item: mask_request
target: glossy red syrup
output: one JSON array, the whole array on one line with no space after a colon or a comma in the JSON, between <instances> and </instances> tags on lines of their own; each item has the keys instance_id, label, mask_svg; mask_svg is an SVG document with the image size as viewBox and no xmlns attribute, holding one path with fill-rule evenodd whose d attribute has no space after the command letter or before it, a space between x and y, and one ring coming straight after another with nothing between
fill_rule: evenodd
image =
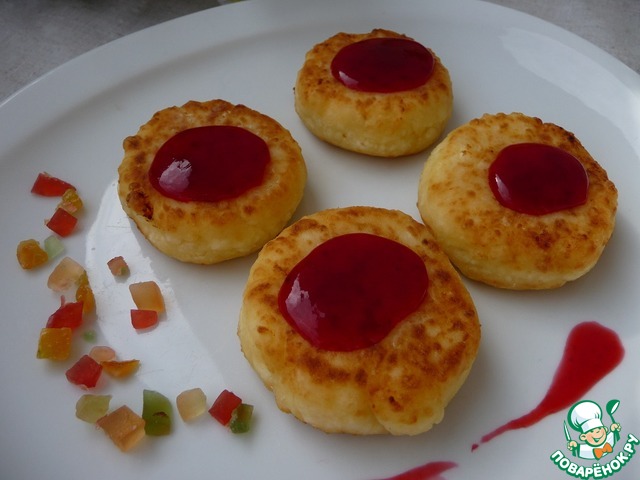
<instances>
[{"instance_id":1,"label":"glossy red syrup","mask_svg":"<svg viewBox=\"0 0 640 480\"><path fill-rule=\"evenodd\" d=\"M234 198L261 184L264 178L266 167L270 160L269 150L264 140L245 129L233 126L203 126L182 131L167 140L157 152L149 172L149 179L154 188L167 197L184 202L195 201L216 202L221 200Z\"/></svg>"},{"instance_id":2,"label":"glossy red syrup","mask_svg":"<svg viewBox=\"0 0 640 480\"><path fill-rule=\"evenodd\" d=\"M546 395L537 407L527 414L519 418L513 420L482 437L481 443L488 442L499 435L508 431L528 427L538 422L547 416L569 407L581 399L593 386L610 372L620 363L624 356L624 349L618 335L613 331L595 322L584 322L576 326L569 334L560 364L555 374L551 385ZM474 444L471 450L475 450L480 445Z\"/></svg>"},{"instance_id":3,"label":"glossy red syrup","mask_svg":"<svg viewBox=\"0 0 640 480\"><path fill-rule=\"evenodd\" d=\"M331 71L334 77L350 89L367 92L387 93L410 90L425 84L432 74L434 67L434 58L429 50L417 42L408 39L392 38L372 38L353 43L341 49L334 58L331 64Z\"/></svg>"},{"instance_id":4,"label":"glossy red syrup","mask_svg":"<svg viewBox=\"0 0 640 480\"><path fill-rule=\"evenodd\" d=\"M443 480L440 474L457 466L457 464L453 462L440 461L438 462L432 462L415 468L395 476L383 480Z\"/></svg>"},{"instance_id":5,"label":"glossy red syrup","mask_svg":"<svg viewBox=\"0 0 640 480\"><path fill-rule=\"evenodd\" d=\"M535 143L521 143L508 146L499 152L489 169L489 183L494 196L502 205L515 211L531 215L543 215L579 206L586 202L589 183L587 174L583 166L574 156L563 150L553 146Z\"/></svg>"},{"instance_id":6,"label":"glossy red syrup","mask_svg":"<svg viewBox=\"0 0 640 480\"><path fill-rule=\"evenodd\" d=\"M368 347L384 339L393 328L420 305L426 294L428 286L428 276L424 263L416 253L400 243L374 235L362 233L354 233L335 237L319 245L295 266L286 278L280 290L278 299L280 311L291 326L304 338L317 348L334 351L351 351Z\"/></svg>"}]
</instances>

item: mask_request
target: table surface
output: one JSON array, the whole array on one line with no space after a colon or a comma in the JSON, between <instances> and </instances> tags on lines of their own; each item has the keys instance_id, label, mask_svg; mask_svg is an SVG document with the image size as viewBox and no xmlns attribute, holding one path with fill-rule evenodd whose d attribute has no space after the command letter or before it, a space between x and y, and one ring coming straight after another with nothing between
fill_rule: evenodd
<instances>
[{"instance_id":1,"label":"table surface","mask_svg":"<svg viewBox=\"0 0 640 480\"><path fill-rule=\"evenodd\" d=\"M227 0L111 0L107 2L30 0L0 0L0 103L54 68L83 53L117 38L168 20L226 3ZM491 2L525 12L557 25L578 35L606 51L640 74L640 0L491 0Z\"/></svg>"}]
</instances>

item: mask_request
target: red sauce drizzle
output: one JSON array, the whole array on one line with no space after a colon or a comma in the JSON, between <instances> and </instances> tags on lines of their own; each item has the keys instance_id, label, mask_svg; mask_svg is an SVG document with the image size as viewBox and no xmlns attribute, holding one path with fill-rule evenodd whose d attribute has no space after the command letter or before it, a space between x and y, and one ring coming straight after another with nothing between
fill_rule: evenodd
<instances>
[{"instance_id":1,"label":"red sauce drizzle","mask_svg":"<svg viewBox=\"0 0 640 480\"><path fill-rule=\"evenodd\" d=\"M334 77L350 89L367 92L387 93L410 90L425 84L432 74L434 67L434 58L430 51L419 43L412 40L397 38L372 38L353 43L341 49L334 58L331 64L331 71Z\"/></svg>"},{"instance_id":2,"label":"red sauce drizzle","mask_svg":"<svg viewBox=\"0 0 640 480\"><path fill-rule=\"evenodd\" d=\"M440 480L444 478L439 475L448 470L457 466L455 462L439 461L437 462L431 462L386 479L383 480Z\"/></svg>"},{"instance_id":3,"label":"red sauce drizzle","mask_svg":"<svg viewBox=\"0 0 640 480\"><path fill-rule=\"evenodd\" d=\"M319 245L295 266L286 278L279 292L279 309L289 324L304 338L317 348L334 351L351 351L368 347L379 342L401 321L418 307L425 297L428 285L428 275L423 261L413 250L399 243L379 236L363 233L352 233L333 238Z\"/></svg>"},{"instance_id":4,"label":"red sauce drizzle","mask_svg":"<svg viewBox=\"0 0 640 480\"><path fill-rule=\"evenodd\" d=\"M546 395L537 407L522 417L512 420L488 434L483 436L480 443L486 443L501 434L511 430L529 427L546 417L570 406L578 401L599 381L615 368L621 361L624 356L624 349L618 335L613 331L595 322L585 322L578 325L570 332L560 364L555 374L551 385ZM474 443L472 450L476 449L479 445Z\"/></svg>"},{"instance_id":5,"label":"red sauce drizzle","mask_svg":"<svg viewBox=\"0 0 640 480\"><path fill-rule=\"evenodd\" d=\"M266 167L270 160L270 155L267 144L261 138L245 129L233 126L203 126L182 131L173 136L163 144L156 154L149 171L149 179L154 188L167 197L183 202L194 201L216 202L221 200L234 198L261 184L264 178Z\"/></svg>"},{"instance_id":6,"label":"red sauce drizzle","mask_svg":"<svg viewBox=\"0 0 640 480\"><path fill-rule=\"evenodd\" d=\"M557 147L535 143L521 143L507 146L499 152L489 169L489 184L496 199L504 206L515 211L532 215L542 215L579 206L586 202L589 183L587 173L579 160L569 153Z\"/></svg>"}]
</instances>

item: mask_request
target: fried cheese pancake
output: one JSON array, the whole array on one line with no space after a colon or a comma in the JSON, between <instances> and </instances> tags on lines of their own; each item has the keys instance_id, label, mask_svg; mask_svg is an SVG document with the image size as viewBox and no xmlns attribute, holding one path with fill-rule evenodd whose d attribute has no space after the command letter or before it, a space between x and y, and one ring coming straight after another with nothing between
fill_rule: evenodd
<instances>
[{"instance_id":1,"label":"fried cheese pancake","mask_svg":"<svg viewBox=\"0 0 640 480\"><path fill-rule=\"evenodd\" d=\"M287 228L263 248L251 270L243 296L238 332L244 354L267 388L271 390L280 409L321 430L333 433L413 435L424 432L443 419L444 409L466 379L477 354L481 335L481 329L474 304L460 277L436 242L429 228L417 222L402 212L371 207L349 207L322 211L303 218ZM279 308L278 294L289 272L314 249L328 240L354 232L367 233L395 241L411 249L425 265L429 278L427 293L417 308L399 323L378 343L351 351L335 351L318 348L301 336L287 321Z\"/></svg>"},{"instance_id":2,"label":"fried cheese pancake","mask_svg":"<svg viewBox=\"0 0 640 480\"><path fill-rule=\"evenodd\" d=\"M591 156L575 136L561 127L520 113L505 114L501 113L475 119L451 132L432 152L425 164L419 184L418 207L424 222L431 226L440 244L451 260L465 276L501 288L521 290L554 288L581 277L595 265L613 232L617 205L617 190L605 171ZM502 148L519 143L537 143L554 146L574 156L584 168L589 182L585 204L542 215L529 215L503 206L495 197L488 182L490 166Z\"/></svg>"},{"instance_id":3,"label":"fried cheese pancake","mask_svg":"<svg viewBox=\"0 0 640 480\"><path fill-rule=\"evenodd\" d=\"M343 48L361 41L376 38L395 38L412 40L408 37L389 30L375 29L366 34L339 33L313 47L306 55L304 63L298 74L294 90L295 108L306 127L320 139L347 150L382 157L395 157L416 153L430 146L442 133L451 115L453 99L452 86L448 71L437 56L429 49L434 61L433 72L426 82L417 87L402 91L382 92L359 91L348 87L334 77L331 70L332 61Z\"/></svg>"},{"instance_id":4,"label":"fried cheese pancake","mask_svg":"<svg viewBox=\"0 0 640 480\"><path fill-rule=\"evenodd\" d=\"M256 251L278 234L290 219L302 198L306 180L306 168L300 147L285 128L273 119L243 105L234 105L222 99L203 102L190 101L182 106L166 108L156 113L148 122L141 126L137 134L124 139L124 158L119 168L118 194L124 209L150 243L164 253L181 261L203 264L210 264L245 255ZM149 172L157 152L168 140L182 132L204 126L230 126L239 127L257 136L267 144L269 159L259 184L238 195L214 201L184 201L165 195L151 184Z\"/></svg>"}]
</instances>

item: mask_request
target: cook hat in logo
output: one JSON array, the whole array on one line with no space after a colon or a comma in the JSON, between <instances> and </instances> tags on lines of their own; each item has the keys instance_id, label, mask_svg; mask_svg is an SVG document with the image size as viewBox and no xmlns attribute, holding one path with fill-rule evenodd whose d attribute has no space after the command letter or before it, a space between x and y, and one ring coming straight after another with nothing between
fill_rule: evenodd
<instances>
[{"instance_id":1,"label":"cook hat in logo","mask_svg":"<svg viewBox=\"0 0 640 480\"><path fill-rule=\"evenodd\" d=\"M602 411L599 405L591 401L582 401L573 405L573 406L568 413L568 420L574 430L586 433L592 429L604 426L601 419L602 417Z\"/></svg>"}]
</instances>

